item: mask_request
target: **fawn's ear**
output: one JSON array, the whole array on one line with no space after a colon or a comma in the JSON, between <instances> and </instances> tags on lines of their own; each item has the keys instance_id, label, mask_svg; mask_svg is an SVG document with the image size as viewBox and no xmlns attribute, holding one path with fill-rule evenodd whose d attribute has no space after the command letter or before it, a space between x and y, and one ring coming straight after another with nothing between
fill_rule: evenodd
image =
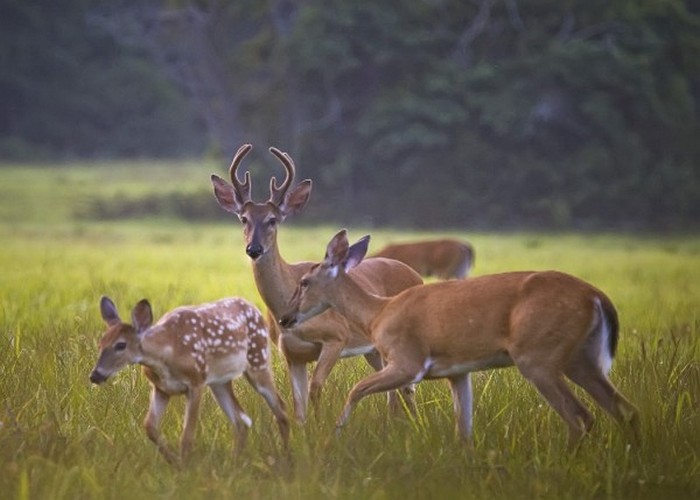
<instances>
[{"instance_id":1,"label":"fawn's ear","mask_svg":"<svg viewBox=\"0 0 700 500\"><path fill-rule=\"evenodd\" d=\"M153 317L151 305L146 299L141 299L137 304L132 311L132 323L138 333L140 334L149 328L153 322Z\"/></svg>"},{"instance_id":2,"label":"fawn's ear","mask_svg":"<svg viewBox=\"0 0 700 500\"><path fill-rule=\"evenodd\" d=\"M100 300L100 309L103 320L108 324L106 325L112 326L121 323L116 306L110 298L106 296L102 296Z\"/></svg>"},{"instance_id":3,"label":"fawn's ear","mask_svg":"<svg viewBox=\"0 0 700 500\"><path fill-rule=\"evenodd\" d=\"M346 258L343 264L343 267L346 272L361 263L367 253L370 239L370 235L367 235L358 240L358 241L348 248Z\"/></svg>"},{"instance_id":4,"label":"fawn's ear","mask_svg":"<svg viewBox=\"0 0 700 500\"><path fill-rule=\"evenodd\" d=\"M310 197L312 186L312 182L310 179L306 179L293 188L285 197L283 202L279 207L279 209L285 217L298 213L305 207Z\"/></svg>"},{"instance_id":5,"label":"fawn's ear","mask_svg":"<svg viewBox=\"0 0 700 500\"><path fill-rule=\"evenodd\" d=\"M243 205L236 193L234 187L216 174L211 174L211 180L214 190L214 195L217 201L222 208L227 211L238 215L242 209Z\"/></svg>"}]
</instances>

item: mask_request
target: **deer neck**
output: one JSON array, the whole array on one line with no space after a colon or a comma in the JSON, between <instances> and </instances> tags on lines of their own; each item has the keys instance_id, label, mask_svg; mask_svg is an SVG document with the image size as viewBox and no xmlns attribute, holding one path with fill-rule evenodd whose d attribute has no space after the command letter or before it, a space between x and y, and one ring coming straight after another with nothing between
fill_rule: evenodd
<instances>
[{"instance_id":1,"label":"deer neck","mask_svg":"<svg viewBox=\"0 0 700 500\"><path fill-rule=\"evenodd\" d=\"M334 292L329 294L329 300L334 308L343 316L355 323L361 326L363 330L369 334L371 331L371 324L389 302L389 298L381 297L373 294L363 289L356 281L346 274L342 273L337 279L340 281L334 289Z\"/></svg>"},{"instance_id":2,"label":"deer neck","mask_svg":"<svg viewBox=\"0 0 700 500\"><path fill-rule=\"evenodd\" d=\"M280 254L276 243L270 250L252 262L254 279L258 290L263 300L274 316L279 317L285 312L290 298L294 292L299 277L292 266L285 261Z\"/></svg>"}]
</instances>

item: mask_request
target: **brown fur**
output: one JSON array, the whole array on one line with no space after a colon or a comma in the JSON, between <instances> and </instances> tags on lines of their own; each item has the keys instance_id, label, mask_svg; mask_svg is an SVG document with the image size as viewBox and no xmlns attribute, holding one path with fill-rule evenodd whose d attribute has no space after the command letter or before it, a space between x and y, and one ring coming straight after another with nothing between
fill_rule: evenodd
<instances>
[{"instance_id":1,"label":"brown fur","mask_svg":"<svg viewBox=\"0 0 700 500\"><path fill-rule=\"evenodd\" d=\"M247 171L243 183L239 180L236 171L243 157L250 149L250 145L243 145L234 157L229 172L231 184L215 175L211 175L215 195L222 208L237 215L243 223L247 254L252 258L253 273L258 290L267 307L272 324L277 325L277 321L285 311L299 279L313 264L309 262L289 264L280 255L277 242L277 226L289 216L298 213L305 207L311 192L311 180L304 180L288 191L295 174L295 167L290 156L274 148L269 149L284 165L287 176L279 189L274 178L270 182L270 199L263 203L256 203L250 199L250 177ZM272 336L286 359L292 385L295 413L298 420L305 421L308 397L317 404L325 381L336 362L342 357L364 354L368 362L377 370L381 368L381 361L366 337L337 312L330 311L295 329L272 327ZM354 270L353 276L375 294L389 296L422 282L420 276L407 266L399 262L383 259L368 260ZM309 387L306 364L317 360ZM408 389L403 392L408 399L407 404L412 407L412 391ZM398 407L396 399L392 397L393 407Z\"/></svg>"},{"instance_id":2,"label":"brown fur","mask_svg":"<svg viewBox=\"0 0 700 500\"><path fill-rule=\"evenodd\" d=\"M222 409L236 429L240 447L244 445L250 418L244 413L233 392L231 381L242 374L265 399L275 415L285 447L289 436L289 426L283 402L275 388L269 356L268 332L260 312L251 304L241 298L229 298L202 305L181 307L169 312L154 324L150 304L144 300L140 301L132 312L132 324L122 322L112 301L104 296L101 301L101 311L108 328L100 340L100 355L90 378L97 385L129 364L140 363L152 386L150 406L144 424L148 436L170 462L177 463L188 454L192 446L201 399L205 387L209 387ZM179 456L172 452L160 435L160 422L170 397L183 394L188 398Z\"/></svg>"},{"instance_id":3,"label":"brown fur","mask_svg":"<svg viewBox=\"0 0 700 500\"><path fill-rule=\"evenodd\" d=\"M570 445L575 445L592 425L592 417L563 380L564 375L586 390L597 403L620 422L629 422L637 431L637 410L614 387L607 378L607 370L614 354L612 338L617 336L617 317L611 301L602 291L575 277L555 271L534 272L513 272L416 286L387 299L370 293L348 273L350 257L357 262L358 244L348 248L346 233L342 230L329 243L325 260L311 269L300 281L299 290L282 321L289 326L300 323L331 307L361 325L381 355L386 366L358 383L349 395L337 425L345 425L355 404L368 394L395 389L424 379L447 378L452 388L459 432L467 439L471 432L471 388L469 374L474 371L515 365L526 379L533 384L568 425Z\"/></svg>"},{"instance_id":4,"label":"brown fur","mask_svg":"<svg viewBox=\"0 0 700 500\"><path fill-rule=\"evenodd\" d=\"M450 239L441 239L389 244L373 256L394 259L405 263L421 275L427 277L435 276L441 279L463 279L467 277L474 264L474 250L470 244Z\"/></svg>"}]
</instances>

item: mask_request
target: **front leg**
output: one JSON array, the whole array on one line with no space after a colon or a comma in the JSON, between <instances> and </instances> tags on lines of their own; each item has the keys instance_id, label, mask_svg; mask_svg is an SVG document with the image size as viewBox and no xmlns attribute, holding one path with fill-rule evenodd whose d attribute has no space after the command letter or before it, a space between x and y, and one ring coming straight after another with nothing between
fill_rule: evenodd
<instances>
[{"instance_id":1,"label":"front leg","mask_svg":"<svg viewBox=\"0 0 700 500\"><path fill-rule=\"evenodd\" d=\"M472 387L470 373L465 373L448 378L453 398L453 404L455 413L457 430L461 438L469 442L471 441L472 429L472 422L473 402Z\"/></svg>"},{"instance_id":2,"label":"front leg","mask_svg":"<svg viewBox=\"0 0 700 500\"><path fill-rule=\"evenodd\" d=\"M292 393L295 416L298 422L304 423L306 417L306 412L308 404L308 383L307 364L318 359L320 349L318 345L313 343L303 341L294 334L282 332L279 340L280 349L287 363L290 380L292 387Z\"/></svg>"},{"instance_id":3,"label":"front leg","mask_svg":"<svg viewBox=\"0 0 700 500\"><path fill-rule=\"evenodd\" d=\"M308 402L308 379L306 362L298 362L287 358L290 379L292 387L292 393L295 417L297 421L303 423L306 418L306 413Z\"/></svg>"},{"instance_id":4,"label":"front leg","mask_svg":"<svg viewBox=\"0 0 700 500\"><path fill-rule=\"evenodd\" d=\"M402 403L402 399L405 404L405 408L409 414L415 416L417 410L415 400L415 384L411 384L394 391L388 392L388 403L390 411L393 415L397 415L403 407ZM364 356L369 365L376 371L380 371L383 367L383 363L378 352L375 350L364 355Z\"/></svg>"},{"instance_id":5,"label":"front leg","mask_svg":"<svg viewBox=\"0 0 700 500\"><path fill-rule=\"evenodd\" d=\"M315 410L317 410L323 385L333 367L334 367L347 343L342 340L335 340L331 342L324 342L321 348L321 352L311 378L310 389L310 398Z\"/></svg>"},{"instance_id":6,"label":"front leg","mask_svg":"<svg viewBox=\"0 0 700 500\"><path fill-rule=\"evenodd\" d=\"M336 429L342 427L346 424L355 405L364 397L374 393L394 390L418 381L421 379L424 374L423 365L420 361L411 363L407 360L400 365L389 363L382 370L367 377L354 386L349 394L342 412L336 423Z\"/></svg>"},{"instance_id":7,"label":"front leg","mask_svg":"<svg viewBox=\"0 0 700 500\"><path fill-rule=\"evenodd\" d=\"M183 460L188 456L191 450L196 428L201 400L204 388L204 385L195 385L188 390L187 395L187 401L183 429L180 444L180 455Z\"/></svg>"},{"instance_id":8,"label":"front leg","mask_svg":"<svg viewBox=\"0 0 700 500\"><path fill-rule=\"evenodd\" d=\"M160 434L160 424L164 413L169 401L170 396L154 386L153 385L150 398L149 409L143 424L148 437L157 447L159 451L170 464L178 465L178 456L170 450L166 443L162 438Z\"/></svg>"}]
</instances>

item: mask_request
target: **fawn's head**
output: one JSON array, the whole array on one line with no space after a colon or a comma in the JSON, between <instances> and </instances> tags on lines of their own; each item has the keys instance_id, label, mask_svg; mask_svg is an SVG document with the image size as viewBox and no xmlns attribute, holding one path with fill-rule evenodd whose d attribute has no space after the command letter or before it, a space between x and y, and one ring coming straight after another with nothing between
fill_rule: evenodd
<instances>
[{"instance_id":1,"label":"fawn's head","mask_svg":"<svg viewBox=\"0 0 700 500\"><path fill-rule=\"evenodd\" d=\"M108 327L107 331L103 335L99 344L100 352L98 360L90 376L91 383L100 384L129 364L138 363L141 358L141 336L151 325L153 321L152 309L148 301L143 299L135 306L132 312L132 324L124 323L120 318L116 306L110 298L103 296L100 301L100 307L101 315Z\"/></svg>"},{"instance_id":2,"label":"fawn's head","mask_svg":"<svg viewBox=\"0 0 700 500\"><path fill-rule=\"evenodd\" d=\"M295 174L294 162L288 154L273 147L269 151L278 158L285 168L286 176L282 185L278 187L276 177L270 178L270 197L265 203L256 203L251 198L251 185L250 172L246 171L242 183L238 177L237 170L242 160L253 147L249 144L245 144L239 148L232 161L229 171L231 184L215 174L211 176L215 196L219 204L224 210L236 214L244 225L244 234L247 255L254 261L276 246L277 225L288 217L302 210L308 201L311 191L312 183L309 179L302 181L290 190Z\"/></svg>"}]
</instances>

